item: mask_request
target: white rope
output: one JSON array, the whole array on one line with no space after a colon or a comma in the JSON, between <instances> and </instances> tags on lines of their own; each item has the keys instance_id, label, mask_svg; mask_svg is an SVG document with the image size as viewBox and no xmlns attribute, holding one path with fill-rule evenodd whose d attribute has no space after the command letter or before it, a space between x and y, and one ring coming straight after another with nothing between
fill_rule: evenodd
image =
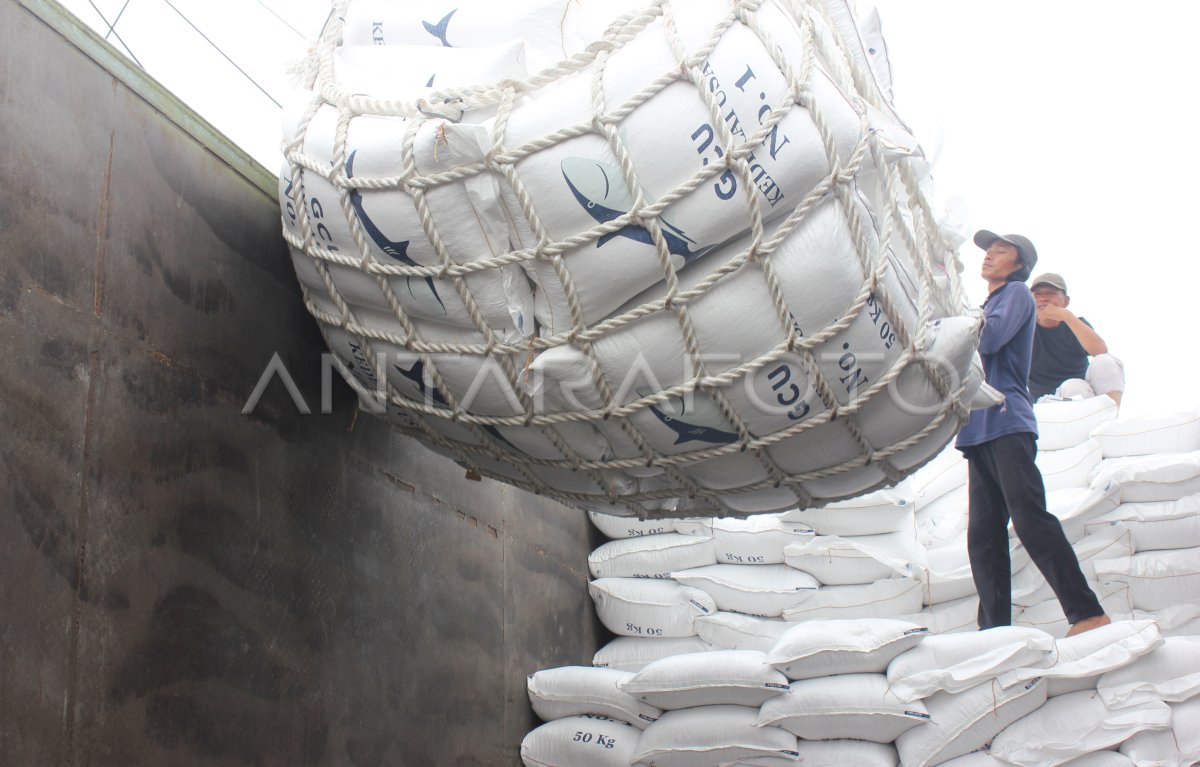
<instances>
[{"instance_id":1,"label":"white rope","mask_svg":"<svg viewBox=\"0 0 1200 767\"><path fill-rule=\"evenodd\" d=\"M641 516L671 512L671 499L687 498L685 511L740 516L727 500L742 494L787 486L802 506L813 502L805 483L872 465L890 482L904 475L889 459L937 431L948 418L965 422L964 381L953 388L941 370L921 357L928 343L927 322L966 306L955 255L945 242L908 159L887 153L871 128L867 105L891 112L870 73L862 71L819 0L775 0L798 28L805 52L800 61L787 60L759 15L763 0L734 0L698 50L686 51L675 18L689 9L685 0L658 0L613 22L601 38L579 53L527 78L440 90L416 101L382 100L346 91L334 78L333 57L340 43L348 0L338 0L315 49L307 85L315 95L283 149L290 166L297 232L283 232L291 248L308 256L336 314L305 292L306 306L323 328L337 328L359 341L368 365L377 367L376 343L390 344L418 356L436 397L418 400L394 388L384 373L380 382L389 405L410 415L396 427L448 452L473 471L573 504L618 504ZM602 139L616 159L634 203L620 216L559 240L551 236L517 166L519 162L570 139L589 135ZM773 252L823 204L834 199L842 211L864 279L853 300L835 323L800 336L774 263ZM700 168L666 194L650 200L618 128L620 120L676 82L689 84L702 99L724 156ZM724 173L732 173L743 187L750 242L690 288L682 288L659 217L674 204ZM748 267L761 270L785 340L754 359L720 371L706 367L689 307L732 275ZM566 253L633 225L647 229L662 271L664 295L624 313L589 322ZM456 262L430 214L428 192L487 173L510 189L535 243ZM750 29L786 80L790 102L768 108L756 129L736 138L704 80L704 62L734 24ZM677 320L693 378L627 402L618 402L594 345L648 316L667 313ZM816 128L827 159L828 173L768 231L750 160L793 109L805 109ZM505 340L487 321L467 278L496 276L498 268L547 263L560 282L571 326L541 329L525 341ZM870 302L890 317L901 351L882 376L841 403L817 362L815 351L856 322ZM729 398L729 387L789 355L799 358L823 407L809 416L767 435L754 435ZM946 404L917 434L877 450L864 435L856 416L914 361ZM380 261L350 201L353 191L404 191L436 257L435 264L409 265ZM737 435L736 441L673 454L655 451L632 417L689 394L709 397ZM569 344L584 354L588 376L603 405L595 410L541 412L524 388L522 359ZM516 146L505 144L512 109L550 84L588 72L592 90L591 118ZM493 142L483 159L436 173L419 173L413 147L419 129L429 121L454 121L480 109L494 110ZM393 285L398 278L436 279L461 301L478 341L449 343L424 339ZM443 354L495 360L522 411L507 416L466 412L437 364ZM605 75L608 58L636 36L663 32L677 63L619 105L606 106ZM348 176L346 167L349 125L362 115L402 118L402 171L386 177ZM858 446L858 456L837 466L790 474L773 459L769 448L837 420ZM303 181L311 173L334 186L356 253L327 248L314 233ZM845 94L861 121L861 136L848 156L840 156L837 139L810 87L818 69ZM363 323L339 290L330 268L356 270L374 280L395 322L393 330ZM588 458L577 453L555 426L612 422L638 451L637 456ZM703 487L688 470L696 464L746 451L767 477L715 492ZM907 327L884 282L893 242L908 252L916 269L916 323ZM857 211L854 186L865 162L874 166L885 200L878 241ZM322 106L338 111L331 157L315 157L304 152L304 134ZM515 451L497 436L496 427L530 428L543 436L562 458L541 458ZM566 469L586 475L601 492L591 494L552 485L537 469ZM439 418L465 428L475 442L449 438L434 427ZM626 470L660 468L663 475L643 488ZM946 264L947 284L939 285L934 264ZM512 473L489 469L484 459L506 466ZM361 383L347 376L357 392L372 396Z\"/></svg>"}]
</instances>

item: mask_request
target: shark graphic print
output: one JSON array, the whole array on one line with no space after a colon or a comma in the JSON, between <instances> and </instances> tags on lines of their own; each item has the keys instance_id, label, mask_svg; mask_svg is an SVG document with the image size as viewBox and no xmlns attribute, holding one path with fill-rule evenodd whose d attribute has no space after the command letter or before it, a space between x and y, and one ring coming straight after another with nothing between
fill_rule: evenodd
<instances>
[{"instance_id":1,"label":"shark graphic print","mask_svg":"<svg viewBox=\"0 0 1200 767\"><path fill-rule=\"evenodd\" d=\"M633 204L633 200L618 169L604 163L589 158L567 157L561 163L561 170L566 183L574 198L597 223L607 223L629 212ZM715 246L700 247L680 229L660 217L659 221L669 253L680 258L677 268L688 264L708 252ZM602 236L595 242L598 249L619 236L653 246L653 239L647 228L630 224Z\"/></svg>"},{"instance_id":2,"label":"shark graphic print","mask_svg":"<svg viewBox=\"0 0 1200 767\"><path fill-rule=\"evenodd\" d=\"M374 243L388 256L408 266L422 266L406 254L410 240L396 241L388 239L379 227L367 214L363 204L361 191L353 188L350 193L351 205L363 226L364 230ZM432 277L425 277L424 280L433 297L446 314L446 308L438 292ZM353 178L353 164L358 151L351 153L346 162L346 178ZM410 295L415 296L412 289L412 277L407 277L406 281Z\"/></svg>"}]
</instances>

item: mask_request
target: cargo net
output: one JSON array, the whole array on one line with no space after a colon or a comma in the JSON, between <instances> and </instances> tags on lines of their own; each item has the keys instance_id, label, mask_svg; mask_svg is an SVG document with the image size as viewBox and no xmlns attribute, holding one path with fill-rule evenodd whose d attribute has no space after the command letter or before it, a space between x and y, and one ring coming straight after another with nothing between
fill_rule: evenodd
<instances>
[{"instance_id":1,"label":"cargo net","mask_svg":"<svg viewBox=\"0 0 1200 767\"><path fill-rule=\"evenodd\" d=\"M663 0L619 18L581 52L524 78L429 92L423 99L386 99L351 91L335 77L335 54L343 45L347 0L337 4L308 63L308 101L285 132L286 168L280 183L285 229L310 312L318 320L341 371L367 407L469 470L584 509L641 517L732 516L815 506L897 482L936 454L965 421L977 382L962 363L948 367L927 354L940 319L967 320L957 257L947 244L922 190L918 151L900 152L875 122L892 111L860 54L823 2L731 2L703 43L688 50L680 31L680 15L692 12L688 3ZM687 259L692 241L668 219L683 204L731 179L743 190L762 189L762 164L780 127L797 109L806 114L825 157L818 178L783 215L770 216L768 193L740 193L744 222L729 228L742 239L713 248L701 265ZM581 136L602 141L629 196L628 207L564 237L539 203L524 170L532 159ZM650 195L621 125L665 90L683 83L700 99L717 152L664 194ZM789 305L782 251L811 218L836 213L857 276L846 301L819 330L801 325L807 306ZM756 273L775 325L770 345L733 364L713 363L696 322L699 302L748 269ZM749 32L786 83L778 103L761 107L756 120L733 125L706 63L731 31ZM431 199L440 188L489 178L509 204L508 245L484 254L455 252L442 233ZM666 316L677 330L687 374L654 386L622 380L603 350L606 342ZM611 311L586 306L590 275L581 277L580 266L596 269L614 237L642 247L645 260L657 264L650 292ZM509 125L516 111L572 77L590 89L590 115L511 146ZM917 427L882 445L861 422L867 408L886 427L890 412L882 401L907 369L936 392L938 405ZM625 47L646 34L659 35L674 62L616 105L606 95L606 70ZM433 173L422 169L415 144L423 128L435 130L434 155L451 153L450 131L484 114L488 140L476 158ZM548 404L531 381L541 361L569 350L591 399L583 405ZM389 120L400 161L392 174L374 174L355 162L351 125L364 118ZM543 307L536 323L524 315L512 325L490 318L477 294L484 279L495 285L515 274ZM415 231L387 233L393 246L421 239L433 255L422 263L396 256L363 208L381 192L420 223ZM778 402L791 405L802 389L807 397L772 429L749 423L734 386L749 379L768 382ZM889 350L869 376L854 377L854 355L842 341L857 323L879 333ZM454 332L414 315L411 300L415 290L460 303L466 326ZM813 84L818 77L835 88L856 119L852 142L840 141ZM766 8L785 17L802 53L790 57L775 38L777 19L763 19ZM471 407L482 390L502 390L509 409ZM332 125L328 146L314 151L312 133L322 113ZM788 460L791 453L819 453L833 443L831 460ZM969 319L967 357L974 354L979 323ZM688 422L689 413L708 408L707 426ZM360 296L364 282L379 290L373 301ZM543 308L552 286L560 312ZM344 243L331 233L334 221L344 228ZM685 278L680 252L696 276ZM651 362L662 349L641 349ZM358 278L351 297L346 275ZM817 252L812 263L837 257ZM907 283L895 273L905 263ZM476 372L467 384L463 365Z\"/></svg>"}]
</instances>

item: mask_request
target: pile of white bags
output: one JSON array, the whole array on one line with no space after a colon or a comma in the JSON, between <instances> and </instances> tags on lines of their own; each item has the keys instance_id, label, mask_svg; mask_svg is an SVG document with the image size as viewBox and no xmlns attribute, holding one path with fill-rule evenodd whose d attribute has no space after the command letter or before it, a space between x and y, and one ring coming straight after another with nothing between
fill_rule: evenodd
<instances>
[{"instance_id":1,"label":"pile of white bags","mask_svg":"<svg viewBox=\"0 0 1200 767\"><path fill-rule=\"evenodd\" d=\"M930 459L956 432L977 395L990 404L977 359L978 314L965 308L956 257L927 201L927 162L889 102L890 78L875 16L856 21L846 0L520 0L463 0L450 9L432 1L334 0L334 9L283 120L286 162L279 181L283 228L309 311L319 322L339 369L375 413L471 470L588 510L639 516L735 516L817 505L896 482Z\"/></svg>"},{"instance_id":2,"label":"pile of white bags","mask_svg":"<svg viewBox=\"0 0 1200 767\"><path fill-rule=\"evenodd\" d=\"M957 452L945 452L900 485L824 508L790 511L742 520L693 518L651 525L595 513L591 519L614 540L597 549L592 565L620 561L627 575L600 577L592 584L601 620L618 636L594 655L594 670L615 676L579 681L580 693L568 703L558 699L549 718L587 713L621 719L644 731L631 750L632 765L772 765L799 764L982 767L1190 765L1200 761L1200 487L1200 435L1189 412L1118 420L1110 399L1039 403L1039 465L1065 467L1047 498L1113 623L1068 639L1062 609L1015 536L1010 537L1015 625L977 633L977 604L966 549L966 466ZM614 592L613 584L647 593L617 608L599 592ZM656 730L668 715L684 715L674 721L702 725L705 732L685 737L682 724ZM547 719L545 680L530 686L536 712ZM686 565L663 575L673 557ZM1075 464L1079 455L1090 468L1085 477ZM672 595L652 604L650 590ZM550 670L572 676L586 669ZM1141 447L1130 437L1147 434Z\"/></svg>"}]
</instances>

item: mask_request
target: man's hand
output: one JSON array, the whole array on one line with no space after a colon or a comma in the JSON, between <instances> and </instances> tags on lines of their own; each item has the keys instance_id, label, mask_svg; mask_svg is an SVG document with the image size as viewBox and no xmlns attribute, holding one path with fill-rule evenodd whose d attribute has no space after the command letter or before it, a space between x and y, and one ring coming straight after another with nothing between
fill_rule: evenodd
<instances>
[{"instance_id":1,"label":"man's hand","mask_svg":"<svg viewBox=\"0 0 1200 767\"><path fill-rule=\"evenodd\" d=\"M1075 316L1069 309L1051 304L1047 304L1038 308L1036 314L1037 323L1044 327L1053 327L1059 323L1071 320Z\"/></svg>"}]
</instances>

